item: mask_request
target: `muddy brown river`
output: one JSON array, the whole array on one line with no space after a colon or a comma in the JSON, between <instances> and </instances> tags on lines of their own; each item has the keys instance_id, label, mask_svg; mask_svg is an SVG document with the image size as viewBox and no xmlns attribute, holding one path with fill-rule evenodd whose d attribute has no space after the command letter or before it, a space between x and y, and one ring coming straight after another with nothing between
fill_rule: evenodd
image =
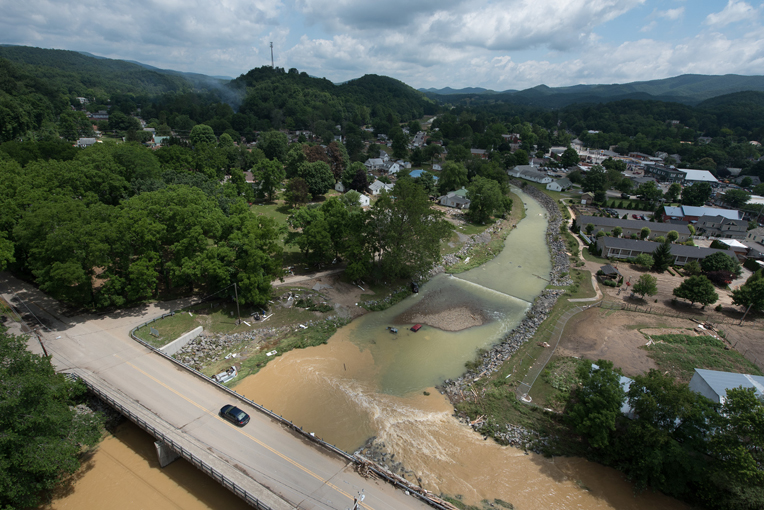
<instances>
[{"instance_id":1,"label":"muddy brown river","mask_svg":"<svg viewBox=\"0 0 764 510\"><path fill-rule=\"evenodd\" d=\"M548 458L493 443L454 419L450 402L433 387L445 379L459 376L478 348L490 346L519 323L532 301L546 286L551 266L544 237L546 222L544 210L525 194L516 189L526 204L527 216L509 236L505 250L492 262L456 277L440 275L423 286L420 292L387 310L362 316L337 332L324 346L292 351L277 358L257 374L241 381L235 389L329 442L352 452L372 437L384 443L387 451L420 479L423 486L434 492L462 496L465 502L473 504L498 498L511 503L518 509L634 509L655 510L687 508L675 500L653 492L634 495L632 486L617 471L577 458ZM179 461L160 471L154 457L128 461L112 461L114 447L130 458L130 447L118 436L106 440L69 495L53 502L52 508L101 508L108 493L97 492L106 483L117 498L137 502L123 508L238 508L212 494L214 482L188 464ZM409 331L409 318L447 313L449 309L458 309L470 327L453 332L426 326L416 333ZM397 336L388 331L387 326L399 327Z\"/></svg>"}]
</instances>

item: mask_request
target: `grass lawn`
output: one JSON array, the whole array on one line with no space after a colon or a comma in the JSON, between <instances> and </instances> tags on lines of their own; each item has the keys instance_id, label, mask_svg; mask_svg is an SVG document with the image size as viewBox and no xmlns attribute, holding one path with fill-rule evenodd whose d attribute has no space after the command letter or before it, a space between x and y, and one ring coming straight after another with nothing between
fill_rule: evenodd
<instances>
[{"instance_id":1,"label":"grass lawn","mask_svg":"<svg viewBox=\"0 0 764 510\"><path fill-rule=\"evenodd\" d=\"M658 335L650 337L656 344L645 347L650 357L656 362L661 372L667 372L673 377L688 384L694 373L695 368L759 375L764 375L755 365L746 359L738 352L734 350L724 350L725 342L710 336L702 336L675 334L671 335Z\"/></svg>"},{"instance_id":2,"label":"grass lawn","mask_svg":"<svg viewBox=\"0 0 764 510\"><path fill-rule=\"evenodd\" d=\"M609 264L610 260L591 254L588 247L585 247L582 252L584 259L590 262L595 262L601 264Z\"/></svg>"}]
</instances>

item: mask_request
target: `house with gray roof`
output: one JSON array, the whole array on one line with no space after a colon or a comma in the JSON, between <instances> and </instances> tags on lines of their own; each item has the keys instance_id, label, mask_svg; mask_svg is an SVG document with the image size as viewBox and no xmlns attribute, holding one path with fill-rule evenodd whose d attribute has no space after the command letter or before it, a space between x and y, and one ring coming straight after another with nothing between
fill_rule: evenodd
<instances>
[{"instance_id":1,"label":"house with gray roof","mask_svg":"<svg viewBox=\"0 0 764 510\"><path fill-rule=\"evenodd\" d=\"M462 189L449 192L445 195L439 198L439 203L444 206L460 209L469 209L470 201L467 197L468 191L463 186Z\"/></svg>"},{"instance_id":2,"label":"house with gray roof","mask_svg":"<svg viewBox=\"0 0 764 510\"><path fill-rule=\"evenodd\" d=\"M632 259L643 253L651 254L659 247L661 243L604 236L597 239L597 246L601 253L601 257L605 258L626 259ZM717 252L722 252L735 259L737 258L734 252L729 250L722 250L710 248L703 248L696 246L689 246L678 244L670 244L671 253L674 258L674 264L679 265L683 265L690 261L695 260L699 262L706 257Z\"/></svg>"},{"instance_id":3,"label":"house with gray roof","mask_svg":"<svg viewBox=\"0 0 764 510\"><path fill-rule=\"evenodd\" d=\"M552 182L552 178L545 174L537 170L537 168L532 165L519 165L507 171L509 176L524 179L539 183L546 184Z\"/></svg>"},{"instance_id":4,"label":"house with gray roof","mask_svg":"<svg viewBox=\"0 0 764 510\"><path fill-rule=\"evenodd\" d=\"M95 139L97 138L79 138L77 142L77 147L82 148L86 148L91 146L95 144L97 140Z\"/></svg>"},{"instance_id":5,"label":"house with gray roof","mask_svg":"<svg viewBox=\"0 0 764 510\"><path fill-rule=\"evenodd\" d=\"M572 186L572 182L567 178L563 178L547 184L546 189L548 190L555 191L559 192L569 188Z\"/></svg>"},{"instance_id":6,"label":"house with gray roof","mask_svg":"<svg viewBox=\"0 0 764 510\"><path fill-rule=\"evenodd\" d=\"M610 235L615 227L621 227L623 238L629 237L633 234L639 235L643 227L647 227L651 230L650 238L654 238L660 236L665 237L667 233L673 230L679 234L678 241L683 242L689 240L692 234L687 226L674 224L605 217L589 216L582 215L576 218L576 223L581 229L585 229L588 224L594 225L593 235L600 231Z\"/></svg>"},{"instance_id":7,"label":"house with gray roof","mask_svg":"<svg viewBox=\"0 0 764 510\"><path fill-rule=\"evenodd\" d=\"M371 191L373 195L378 195L385 191L389 193L394 188L394 184L386 184L379 180L377 180L369 186L369 190Z\"/></svg>"},{"instance_id":8,"label":"house with gray roof","mask_svg":"<svg viewBox=\"0 0 764 510\"><path fill-rule=\"evenodd\" d=\"M740 387L747 388L753 388L756 395L761 399L764 394L764 376L717 371L696 368L693 376L689 384L689 389L704 396L717 403L724 403L726 398L727 389Z\"/></svg>"},{"instance_id":9,"label":"house with gray roof","mask_svg":"<svg viewBox=\"0 0 764 510\"><path fill-rule=\"evenodd\" d=\"M719 215L713 216L701 216L695 225L697 230L698 235L713 237L735 239L741 240L746 238L747 232L748 222L736 219L732 219Z\"/></svg>"}]
</instances>

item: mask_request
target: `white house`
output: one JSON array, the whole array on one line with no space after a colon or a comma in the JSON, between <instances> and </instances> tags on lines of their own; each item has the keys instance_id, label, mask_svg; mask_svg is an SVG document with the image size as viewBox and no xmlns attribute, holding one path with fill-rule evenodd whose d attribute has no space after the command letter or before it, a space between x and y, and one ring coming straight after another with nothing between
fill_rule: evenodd
<instances>
[{"instance_id":1,"label":"white house","mask_svg":"<svg viewBox=\"0 0 764 510\"><path fill-rule=\"evenodd\" d=\"M555 191L559 192L569 188L572 186L572 182L567 178L563 178L556 181L547 184L546 189L548 190Z\"/></svg>"},{"instance_id":2,"label":"white house","mask_svg":"<svg viewBox=\"0 0 764 510\"><path fill-rule=\"evenodd\" d=\"M370 206L370 197L364 194L360 194L359 199L359 200L361 207L366 207Z\"/></svg>"},{"instance_id":3,"label":"white house","mask_svg":"<svg viewBox=\"0 0 764 510\"><path fill-rule=\"evenodd\" d=\"M334 189L337 191L341 193L345 193L346 190L342 182L340 181L339 181L335 184Z\"/></svg>"},{"instance_id":4,"label":"white house","mask_svg":"<svg viewBox=\"0 0 764 510\"><path fill-rule=\"evenodd\" d=\"M365 161L364 164L367 168L367 169L371 171L380 170L385 167L385 163L383 159L379 158L370 158Z\"/></svg>"},{"instance_id":5,"label":"white house","mask_svg":"<svg viewBox=\"0 0 764 510\"><path fill-rule=\"evenodd\" d=\"M381 180L377 180L368 187L374 196L379 195L384 191L391 192L394 187L394 184L386 184L380 181Z\"/></svg>"},{"instance_id":6,"label":"white house","mask_svg":"<svg viewBox=\"0 0 764 510\"><path fill-rule=\"evenodd\" d=\"M507 171L510 176L521 178L535 182L545 184L551 183L553 179L547 175L536 170L536 167L529 165L519 165Z\"/></svg>"}]
</instances>

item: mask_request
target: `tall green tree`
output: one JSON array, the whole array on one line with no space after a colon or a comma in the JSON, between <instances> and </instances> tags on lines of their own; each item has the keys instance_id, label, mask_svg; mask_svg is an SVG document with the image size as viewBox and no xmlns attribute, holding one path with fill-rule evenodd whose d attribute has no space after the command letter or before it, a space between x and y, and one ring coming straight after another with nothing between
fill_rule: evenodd
<instances>
[{"instance_id":1,"label":"tall green tree","mask_svg":"<svg viewBox=\"0 0 764 510\"><path fill-rule=\"evenodd\" d=\"M751 198L751 194L745 190L741 189L730 189L723 194L722 198L725 203L730 207L735 208L740 208L744 206Z\"/></svg>"},{"instance_id":2,"label":"tall green tree","mask_svg":"<svg viewBox=\"0 0 764 510\"><path fill-rule=\"evenodd\" d=\"M600 359L596 363L599 368L594 368L590 362L585 362L578 366L576 373L580 381L580 385L572 396L572 404L567 412L567 419L576 432L584 436L592 447L601 449L607 447L610 441L610 436L615 429L616 419L620 414L620 410L625 398L625 392L621 386L619 373L615 371L612 362Z\"/></svg>"},{"instance_id":3,"label":"tall green tree","mask_svg":"<svg viewBox=\"0 0 764 510\"><path fill-rule=\"evenodd\" d=\"M653 260L652 269L660 273L664 273L674 261L674 257L671 253L671 244L666 242L659 245L652 254Z\"/></svg>"},{"instance_id":4,"label":"tall green tree","mask_svg":"<svg viewBox=\"0 0 764 510\"><path fill-rule=\"evenodd\" d=\"M281 132L272 130L261 134L257 143L258 148L261 149L267 158L272 160L276 159L281 162L285 162L287 151L288 140L286 134Z\"/></svg>"},{"instance_id":5,"label":"tall green tree","mask_svg":"<svg viewBox=\"0 0 764 510\"><path fill-rule=\"evenodd\" d=\"M476 176L472 181L468 188L467 198L470 200L470 205L466 214L472 222L476 223L485 224L492 216L504 213L504 206L503 195L497 181Z\"/></svg>"},{"instance_id":6,"label":"tall green tree","mask_svg":"<svg viewBox=\"0 0 764 510\"><path fill-rule=\"evenodd\" d=\"M0 443L0 507L5 509L37 507L65 477L74 473L80 466L80 454L86 449L95 446L100 438L101 419L99 415L79 413L72 407L74 399L85 392L84 384L69 381L61 374L56 373L49 358L36 355L27 350L25 339L11 335L3 327L0 331L0 425L2 439Z\"/></svg>"},{"instance_id":7,"label":"tall green tree","mask_svg":"<svg viewBox=\"0 0 764 510\"><path fill-rule=\"evenodd\" d=\"M193 145L197 146L201 144L209 144L211 145L216 143L217 139L212 128L205 124L198 124L192 128L189 137Z\"/></svg>"},{"instance_id":8,"label":"tall green tree","mask_svg":"<svg viewBox=\"0 0 764 510\"><path fill-rule=\"evenodd\" d=\"M712 191L710 184L706 182L700 182L684 188L682 192L682 204L692 206L703 206L710 198Z\"/></svg>"},{"instance_id":9,"label":"tall green tree","mask_svg":"<svg viewBox=\"0 0 764 510\"><path fill-rule=\"evenodd\" d=\"M645 295L652 296L656 294L658 290L657 285L657 277L647 274L642 274L639 279L633 286L633 291L637 294L639 294L643 299Z\"/></svg>"},{"instance_id":10,"label":"tall green tree","mask_svg":"<svg viewBox=\"0 0 764 510\"><path fill-rule=\"evenodd\" d=\"M262 198L267 197L268 201L273 201L276 191L281 185L286 175L283 166L280 162L267 159L263 159L253 168L253 173L257 181L257 195Z\"/></svg>"},{"instance_id":11,"label":"tall green tree","mask_svg":"<svg viewBox=\"0 0 764 510\"><path fill-rule=\"evenodd\" d=\"M369 246L384 278L410 278L429 270L439 258L441 241L447 238L454 228L444 218L444 213L433 209L425 191L410 179L402 179L397 182L391 195L383 195L371 208L369 220Z\"/></svg>"},{"instance_id":12,"label":"tall green tree","mask_svg":"<svg viewBox=\"0 0 764 510\"><path fill-rule=\"evenodd\" d=\"M681 283L678 287L673 290L673 295L680 298L688 300L693 304L697 302L703 305L703 307L714 303L718 300L718 296L711 281L703 275L699 275L690 277Z\"/></svg>"},{"instance_id":13,"label":"tall green tree","mask_svg":"<svg viewBox=\"0 0 764 510\"><path fill-rule=\"evenodd\" d=\"M316 162L303 164L299 170L298 177L304 180L308 187L309 192L315 200L319 196L324 194L334 187L335 181L329 165L321 160Z\"/></svg>"},{"instance_id":14,"label":"tall green tree","mask_svg":"<svg viewBox=\"0 0 764 510\"><path fill-rule=\"evenodd\" d=\"M452 161L447 161L442 168L438 185L441 194L445 194L451 191L458 190L466 186L469 182L466 169L463 164Z\"/></svg>"}]
</instances>

